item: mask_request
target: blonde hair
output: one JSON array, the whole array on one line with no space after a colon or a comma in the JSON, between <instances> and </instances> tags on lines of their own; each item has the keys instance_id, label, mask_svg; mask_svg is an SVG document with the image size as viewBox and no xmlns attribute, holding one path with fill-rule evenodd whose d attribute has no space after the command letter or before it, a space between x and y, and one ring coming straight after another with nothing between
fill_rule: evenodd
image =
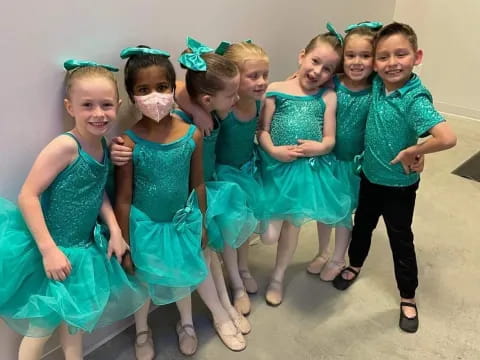
<instances>
[{"instance_id":1,"label":"blonde hair","mask_svg":"<svg viewBox=\"0 0 480 360\"><path fill-rule=\"evenodd\" d=\"M223 56L237 65L241 71L245 61L250 60L262 59L269 62L269 58L264 49L253 43L244 41L230 45Z\"/></svg>"},{"instance_id":2,"label":"blonde hair","mask_svg":"<svg viewBox=\"0 0 480 360\"><path fill-rule=\"evenodd\" d=\"M117 99L119 99L119 94L118 89L117 82L112 72L100 66L88 66L76 68L68 72L66 77L66 81L65 90L66 98L70 99L71 90L76 79L77 80L87 78L102 77L111 81L114 86Z\"/></svg>"}]
</instances>

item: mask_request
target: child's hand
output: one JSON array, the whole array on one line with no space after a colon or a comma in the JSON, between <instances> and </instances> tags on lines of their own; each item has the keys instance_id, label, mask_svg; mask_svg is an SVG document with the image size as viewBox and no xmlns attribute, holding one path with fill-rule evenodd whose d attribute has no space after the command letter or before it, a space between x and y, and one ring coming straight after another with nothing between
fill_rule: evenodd
<instances>
[{"instance_id":1,"label":"child's hand","mask_svg":"<svg viewBox=\"0 0 480 360\"><path fill-rule=\"evenodd\" d=\"M204 111L198 111L191 115L193 115L193 121L194 123L204 136L209 136L214 126L213 120L210 114L209 114Z\"/></svg>"},{"instance_id":2,"label":"child's hand","mask_svg":"<svg viewBox=\"0 0 480 360\"><path fill-rule=\"evenodd\" d=\"M135 269L131 256L130 252L126 252L123 257L122 262L122 266L127 273L131 275L132 275L135 273Z\"/></svg>"},{"instance_id":3,"label":"child's hand","mask_svg":"<svg viewBox=\"0 0 480 360\"><path fill-rule=\"evenodd\" d=\"M412 165L410 170L418 173L421 173L424 169L424 162L425 156L423 155L418 155L416 156L416 160Z\"/></svg>"},{"instance_id":4,"label":"child's hand","mask_svg":"<svg viewBox=\"0 0 480 360\"><path fill-rule=\"evenodd\" d=\"M397 156L389 163L392 164L396 164L400 162L402 165L406 174L409 174L412 170L411 166L412 167L416 161L417 155L418 155L413 148L414 147L410 147L408 148L403 150L399 152Z\"/></svg>"},{"instance_id":5,"label":"child's hand","mask_svg":"<svg viewBox=\"0 0 480 360\"><path fill-rule=\"evenodd\" d=\"M110 151L111 159L114 165L118 166L122 166L128 163L132 158L132 148L125 146L123 146L124 142L123 138L119 137L113 137Z\"/></svg>"},{"instance_id":6,"label":"child's hand","mask_svg":"<svg viewBox=\"0 0 480 360\"><path fill-rule=\"evenodd\" d=\"M207 231L206 231L205 227L202 227L202 234L201 243L201 247L203 250L207 247L208 243Z\"/></svg>"},{"instance_id":7,"label":"child's hand","mask_svg":"<svg viewBox=\"0 0 480 360\"><path fill-rule=\"evenodd\" d=\"M108 245L108 248L107 253L109 260L114 253L119 263L122 263L122 258L123 256L129 248L128 244L126 243L121 234L122 233L111 233Z\"/></svg>"},{"instance_id":8,"label":"child's hand","mask_svg":"<svg viewBox=\"0 0 480 360\"><path fill-rule=\"evenodd\" d=\"M46 275L49 279L52 279L58 281L62 281L66 279L70 274L72 269L70 262L63 252L56 246L42 252L43 258L43 264Z\"/></svg>"},{"instance_id":9,"label":"child's hand","mask_svg":"<svg viewBox=\"0 0 480 360\"><path fill-rule=\"evenodd\" d=\"M297 148L299 153L304 157L310 157L322 155L324 150L322 144L316 141L308 140L301 140L302 139L298 140L299 144Z\"/></svg>"},{"instance_id":10,"label":"child's hand","mask_svg":"<svg viewBox=\"0 0 480 360\"><path fill-rule=\"evenodd\" d=\"M301 152L298 150L298 146L294 145L286 145L282 146L275 146L273 152L272 150L271 156L275 158L277 160L283 162L291 162L302 156Z\"/></svg>"}]
</instances>

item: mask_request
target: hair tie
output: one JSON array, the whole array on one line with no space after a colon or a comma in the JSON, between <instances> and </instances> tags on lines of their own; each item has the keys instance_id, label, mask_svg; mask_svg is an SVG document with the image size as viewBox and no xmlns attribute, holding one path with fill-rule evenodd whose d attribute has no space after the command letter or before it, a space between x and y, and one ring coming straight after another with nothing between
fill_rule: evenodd
<instances>
[{"instance_id":1,"label":"hair tie","mask_svg":"<svg viewBox=\"0 0 480 360\"><path fill-rule=\"evenodd\" d=\"M369 28L373 30L379 30L383 25L384 24L380 22L376 22L364 21L366 22L362 22L355 24L349 25L345 30L346 34L347 33L353 30L361 27L365 27Z\"/></svg>"},{"instance_id":2,"label":"hair tie","mask_svg":"<svg viewBox=\"0 0 480 360\"><path fill-rule=\"evenodd\" d=\"M120 54L120 57L123 59L128 58L135 55L158 55L168 57L170 57L170 53L167 52L159 49L150 48L136 47L130 47L123 49Z\"/></svg>"},{"instance_id":3,"label":"hair tie","mask_svg":"<svg viewBox=\"0 0 480 360\"><path fill-rule=\"evenodd\" d=\"M64 62L64 67L67 71L74 70L79 68L88 67L101 67L106 69L112 72L117 72L120 70L119 69L113 66L105 64L101 64L91 61L85 60L81 60L69 59Z\"/></svg>"},{"instance_id":4,"label":"hair tie","mask_svg":"<svg viewBox=\"0 0 480 360\"><path fill-rule=\"evenodd\" d=\"M196 71L207 71L207 64L201 56L203 54L214 52L215 51L211 48L190 37L187 37L187 46L192 52L183 54L179 57L178 61L188 69Z\"/></svg>"}]
</instances>

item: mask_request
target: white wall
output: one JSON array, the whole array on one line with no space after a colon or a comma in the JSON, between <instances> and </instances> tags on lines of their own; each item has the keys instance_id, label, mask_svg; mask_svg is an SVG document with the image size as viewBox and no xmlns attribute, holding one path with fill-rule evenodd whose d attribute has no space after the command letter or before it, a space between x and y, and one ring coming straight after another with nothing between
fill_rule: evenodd
<instances>
[{"instance_id":1,"label":"white wall","mask_svg":"<svg viewBox=\"0 0 480 360\"><path fill-rule=\"evenodd\" d=\"M332 21L340 31L349 24L365 20L377 20L388 22L393 18L395 0L364 0L324 1L312 0L292 1L288 0L236 1L215 0L193 1L171 1L139 0L131 1L95 0L70 1L60 0L21 2L2 1L0 5L0 45L2 60L0 68L0 118L0 196L14 200L27 173L39 151L51 139L63 130L63 118L62 98L64 72L61 65L66 58L90 59L123 67L123 61L117 56L123 47L144 44L170 51L174 61L184 46L185 37L189 34L214 47L222 40L236 41L251 38L266 49L271 58L271 79L282 79L295 69L297 53L316 34L324 31L326 21ZM6 353L6 344L13 345L5 330L0 330L0 359L14 360L14 355ZM128 122L128 106L124 106L121 112L122 129ZM94 343L104 335L99 334L87 338L87 345ZM179 79L184 75L179 71Z\"/></svg>"},{"instance_id":2,"label":"white wall","mask_svg":"<svg viewBox=\"0 0 480 360\"><path fill-rule=\"evenodd\" d=\"M442 111L474 118L480 119L480 91L478 87L480 83L480 73L478 69L480 62L480 32L478 27L480 12L480 0L461 0L457 1L443 0L396 0L394 20L410 24L416 30L419 40L419 46L423 49L425 54L420 73L422 80L431 91L438 109Z\"/></svg>"}]
</instances>

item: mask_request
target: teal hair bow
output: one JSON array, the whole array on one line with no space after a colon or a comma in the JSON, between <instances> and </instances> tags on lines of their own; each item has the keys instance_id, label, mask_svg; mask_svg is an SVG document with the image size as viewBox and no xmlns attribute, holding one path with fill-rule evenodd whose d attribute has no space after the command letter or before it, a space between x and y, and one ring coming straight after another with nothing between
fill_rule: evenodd
<instances>
[{"instance_id":1,"label":"teal hair bow","mask_svg":"<svg viewBox=\"0 0 480 360\"><path fill-rule=\"evenodd\" d=\"M349 25L345 30L346 34L347 33L353 30L361 27L365 27L369 28L373 30L379 30L383 25L383 23L379 22L375 22L365 21L367 22L362 22L355 24Z\"/></svg>"},{"instance_id":2,"label":"teal hair bow","mask_svg":"<svg viewBox=\"0 0 480 360\"><path fill-rule=\"evenodd\" d=\"M120 54L120 57L123 59L128 58L134 55L159 55L163 56L170 57L170 53L167 52L159 49L150 48L136 47L130 47L123 49Z\"/></svg>"},{"instance_id":3,"label":"teal hair bow","mask_svg":"<svg viewBox=\"0 0 480 360\"><path fill-rule=\"evenodd\" d=\"M69 71L84 67L102 67L110 71L114 72L118 72L120 70L119 69L110 65L103 64L99 64L95 62L91 61L83 60L78 60L70 59L64 62L64 68Z\"/></svg>"},{"instance_id":4,"label":"teal hair bow","mask_svg":"<svg viewBox=\"0 0 480 360\"><path fill-rule=\"evenodd\" d=\"M215 51L211 48L190 37L187 37L187 47L193 52L189 53L185 53L181 55L178 61L188 69L196 71L207 71L207 65L205 61L200 55L213 52Z\"/></svg>"},{"instance_id":5,"label":"teal hair bow","mask_svg":"<svg viewBox=\"0 0 480 360\"><path fill-rule=\"evenodd\" d=\"M227 41L222 41L217 47L215 50L215 53L223 56L231 45L231 43ZM247 39L242 42L249 44L251 44L254 42L250 39Z\"/></svg>"},{"instance_id":6,"label":"teal hair bow","mask_svg":"<svg viewBox=\"0 0 480 360\"><path fill-rule=\"evenodd\" d=\"M342 35L336 31L336 30L333 25L329 22L328 21L326 27L327 29L329 34L334 35L339 41L341 46L343 46L344 40Z\"/></svg>"},{"instance_id":7,"label":"teal hair bow","mask_svg":"<svg viewBox=\"0 0 480 360\"><path fill-rule=\"evenodd\" d=\"M231 43L227 41L222 41L217 47L215 50L215 53L223 56L228 49L231 45Z\"/></svg>"}]
</instances>

